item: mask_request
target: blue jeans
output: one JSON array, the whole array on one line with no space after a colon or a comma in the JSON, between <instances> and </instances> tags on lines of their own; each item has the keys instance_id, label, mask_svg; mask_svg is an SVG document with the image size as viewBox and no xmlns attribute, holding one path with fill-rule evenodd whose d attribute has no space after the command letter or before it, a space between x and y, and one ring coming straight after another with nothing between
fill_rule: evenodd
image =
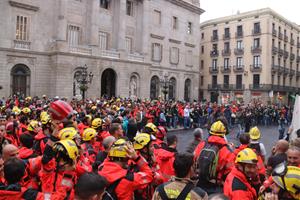
<instances>
[{"instance_id":1,"label":"blue jeans","mask_svg":"<svg viewBox=\"0 0 300 200\"><path fill-rule=\"evenodd\" d=\"M177 128L178 117L177 116L173 116L172 120L173 128Z\"/></svg>"},{"instance_id":2,"label":"blue jeans","mask_svg":"<svg viewBox=\"0 0 300 200\"><path fill-rule=\"evenodd\" d=\"M190 127L190 118L188 117L184 117L184 129L186 129Z\"/></svg>"}]
</instances>

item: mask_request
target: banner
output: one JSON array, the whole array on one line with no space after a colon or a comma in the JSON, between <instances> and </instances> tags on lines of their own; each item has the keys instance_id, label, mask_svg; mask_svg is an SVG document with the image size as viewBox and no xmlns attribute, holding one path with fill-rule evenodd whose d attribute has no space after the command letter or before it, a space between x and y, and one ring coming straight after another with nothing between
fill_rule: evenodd
<instances>
[{"instance_id":1,"label":"banner","mask_svg":"<svg viewBox=\"0 0 300 200\"><path fill-rule=\"evenodd\" d=\"M296 132L299 128L300 130L300 98L297 94L295 101L293 113L293 117L292 122L293 131L290 137L291 140L297 138Z\"/></svg>"}]
</instances>

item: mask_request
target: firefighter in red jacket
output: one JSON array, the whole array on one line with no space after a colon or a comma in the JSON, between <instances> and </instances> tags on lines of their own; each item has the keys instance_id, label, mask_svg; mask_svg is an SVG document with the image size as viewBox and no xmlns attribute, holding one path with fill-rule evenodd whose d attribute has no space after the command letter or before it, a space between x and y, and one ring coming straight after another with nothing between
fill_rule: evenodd
<instances>
[{"instance_id":1,"label":"firefighter in red jacket","mask_svg":"<svg viewBox=\"0 0 300 200\"><path fill-rule=\"evenodd\" d=\"M198 186L204 189L209 195L217 192L221 192L223 183L226 177L230 171L232 169L235 157L227 142L224 137L227 132L225 125L221 121L217 121L212 124L210 130L210 134L207 141L203 141L199 143L194 152L195 160L201 159L200 156L202 150L208 148L212 145L218 147L218 162L217 162L214 176L213 180L208 181L200 178L198 184Z\"/></svg>"},{"instance_id":2,"label":"firefighter in red jacket","mask_svg":"<svg viewBox=\"0 0 300 200\"><path fill-rule=\"evenodd\" d=\"M76 183L77 178L76 173L76 169L75 171L78 155L79 157L79 152L76 143L72 140L67 139L63 140L57 142L53 144L49 139L42 159L42 169L39 174L41 182L41 188L43 193L50 194L53 192L61 192L66 195L70 199L74 199L74 186Z\"/></svg>"},{"instance_id":3,"label":"firefighter in red jacket","mask_svg":"<svg viewBox=\"0 0 300 200\"><path fill-rule=\"evenodd\" d=\"M82 140L83 142L81 146L81 148L83 151L83 155L89 159L92 163L95 161L97 153L98 153L95 149L95 138L97 134L96 130L92 128L86 128L83 132L82 136Z\"/></svg>"},{"instance_id":4,"label":"firefighter in red jacket","mask_svg":"<svg viewBox=\"0 0 300 200\"><path fill-rule=\"evenodd\" d=\"M52 131L51 125L51 121L50 116L46 113L42 115L41 114L41 118L42 128L35 137L34 139L35 139L34 149L35 151L38 155L42 155L43 153L48 140L50 138Z\"/></svg>"},{"instance_id":5,"label":"firefighter in red jacket","mask_svg":"<svg viewBox=\"0 0 300 200\"><path fill-rule=\"evenodd\" d=\"M107 191L110 191L110 195L118 199L127 200L132 200L134 196L134 191L145 188L149 184L153 181L153 176L152 171L148 165L147 161L140 155L137 154L132 145L132 144L124 139L118 139L112 146L108 154L108 157L100 167L99 174L105 177L110 184L107 189ZM134 161L141 171L138 172L131 172L128 168L128 160Z\"/></svg>"},{"instance_id":6,"label":"firefighter in red jacket","mask_svg":"<svg viewBox=\"0 0 300 200\"><path fill-rule=\"evenodd\" d=\"M156 139L157 140L153 141L153 145L155 149L158 149L162 147L162 146L166 146L165 142L164 144L164 139L167 134L167 133L166 129L162 126L158 126L157 129L156 136L155 134Z\"/></svg>"},{"instance_id":7,"label":"firefighter in red jacket","mask_svg":"<svg viewBox=\"0 0 300 200\"><path fill-rule=\"evenodd\" d=\"M257 192L255 188L259 188L259 184L257 184L258 175L257 166L258 159L256 154L251 148L246 148L238 153L235 161L236 165L228 175L224 184L224 194L229 197L230 200L242 199L245 200L257 200Z\"/></svg>"},{"instance_id":8,"label":"firefighter in red jacket","mask_svg":"<svg viewBox=\"0 0 300 200\"><path fill-rule=\"evenodd\" d=\"M152 170L154 177L152 183L147 186L148 187L141 190L140 190L135 193L135 199L145 200L150 199L151 199L153 194L156 187L162 183L163 183L163 177L160 171L160 168L153 153L154 148L153 143L155 141L155 137L146 133L142 133L137 135L134 139L133 145L138 154L143 156L147 161L149 166ZM135 171L138 170L139 172L139 169L135 167L137 165L133 165Z\"/></svg>"}]
</instances>

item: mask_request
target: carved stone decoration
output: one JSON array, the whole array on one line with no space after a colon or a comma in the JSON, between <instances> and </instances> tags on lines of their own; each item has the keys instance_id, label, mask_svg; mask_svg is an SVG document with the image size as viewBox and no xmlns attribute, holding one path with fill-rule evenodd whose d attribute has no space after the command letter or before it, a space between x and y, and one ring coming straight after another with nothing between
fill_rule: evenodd
<instances>
[{"instance_id":1,"label":"carved stone decoration","mask_svg":"<svg viewBox=\"0 0 300 200\"><path fill-rule=\"evenodd\" d=\"M129 88L129 96L132 98L137 96L138 94L137 95L138 86L138 82L137 77L136 75L132 75L130 79Z\"/></svg>"},{"instance_id":2,"label":"carved stone decoration","mask_svg":"<svg viewBox=\"0 0 300 200\"><path fill-rule=\"evenodd\" d=\"M39 7L31 5L18 2L11 0L9 2L9 4L13 7L15 7L24 9L34 11L38 11L39 9Z\"/></svg>"}]
</instances>

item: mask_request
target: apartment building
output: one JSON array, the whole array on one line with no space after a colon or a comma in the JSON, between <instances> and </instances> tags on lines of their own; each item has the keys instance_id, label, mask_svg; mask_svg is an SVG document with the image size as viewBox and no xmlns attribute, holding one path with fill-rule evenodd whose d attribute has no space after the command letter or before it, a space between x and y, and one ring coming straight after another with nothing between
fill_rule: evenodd
<instances>
[{"instance_id":1,"label":"apartment building","mask_svg":"<svg viewBox=\"0 0 300 200\"><path fill-rule=\"evenodd\" d=\"M80 94L79 86L75 79L75 75L81 67L86 65L89 72L93 73L93 80L87 92L87 97L95 98L103 95L112 96L150 98L158 98L163 95L163 83L168 82L168 99L176 99L190 101L198 99L199 83L199 43L200 37L199 18L203 11L198 0L54 0L1 0L0 5L0 84L3 88L0 92L0 96L7 96L15 94L35 96L36 95L62 96L71 98Z\"/></svg>"},{"instance_id":2,"label":"apartment building","mask_svg":"<svg viewBox=\"0 0 300 200\"><path fill-rule=\"evenodd\" d=\"M225 103L232 101L240 101L249 102L252 98L257 98L265 102L289 102L289 96L299 92L299 81L300 73L299 64L300 60L299 49L300 47L299 34L300 29L298 25L288 20L269 8L257 10L211 20L201 23L200 62L200 97L214 102Z\"/></svg>"}]
</instances>

